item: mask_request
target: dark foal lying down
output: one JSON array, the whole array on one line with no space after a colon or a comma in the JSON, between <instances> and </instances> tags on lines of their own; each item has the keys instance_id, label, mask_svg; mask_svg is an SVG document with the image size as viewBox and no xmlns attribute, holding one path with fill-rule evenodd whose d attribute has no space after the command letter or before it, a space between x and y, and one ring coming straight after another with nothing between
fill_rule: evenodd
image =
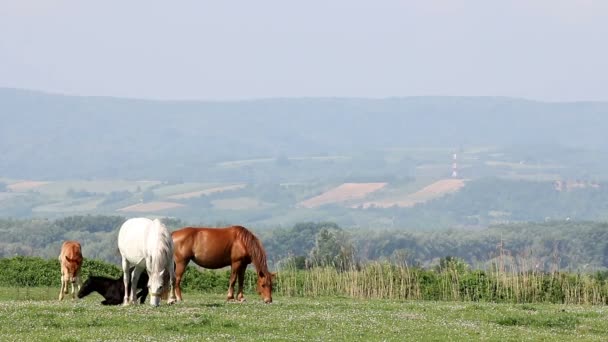
<instances>
[{"instance_id":1,"label":"dark foal lying down","mask_svg":"<svg viewBox=\"0 0 608 342\"><path fill-rule=\"evenodd\" d=\"M118 305L123 303L125 292L123 278L114 279L100 276L90 276L82 286L78 294L78 298L82 298L93 292L98 292L106 299L100 303L106 305ZM147 285L149 277L144 271L138 280L137 289L138 289L137 298L140 299L140 303L144 303L148 294L148 289Z\"/></svg>"}]
</instances>

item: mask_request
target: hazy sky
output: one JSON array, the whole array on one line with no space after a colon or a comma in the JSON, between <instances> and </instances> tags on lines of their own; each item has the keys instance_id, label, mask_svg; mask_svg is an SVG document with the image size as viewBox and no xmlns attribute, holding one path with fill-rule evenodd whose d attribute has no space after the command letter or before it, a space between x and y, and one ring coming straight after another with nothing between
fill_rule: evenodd
<instances>
[{"instance_id":1,"label":"hazy sky","mask_svg":"<svg viewBox=\"0 0 608 342\"><path fill-rule=\"evenodd\" d=\"M74 94L169 99L230 99L309 96L374 97L427 95L500 95L553 101L574 100L608 100L608 1L604 0L482 0L360 1L348 0L264 1L122 1L0 0L0 87L16 87Z\"/></svg>"}]
</instances>

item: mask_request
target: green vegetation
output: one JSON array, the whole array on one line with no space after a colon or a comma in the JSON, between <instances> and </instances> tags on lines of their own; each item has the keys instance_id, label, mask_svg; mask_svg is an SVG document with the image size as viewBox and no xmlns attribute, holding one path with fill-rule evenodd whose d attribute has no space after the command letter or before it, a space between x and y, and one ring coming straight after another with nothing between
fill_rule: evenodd
<instances>
[{"instance_id":1,"label":"green vegetation","mask_svg":"<svg viewBox=\"0 0 608 342\"><path fill-rule=\"evenodd\" d=\"M373 261L386 261L430 268L439 265L440 259L448 256L457 257L475 269L490 270L498 262L511 272L540 271L544 272L563 271L589 273L606 270L608 266L608 224L595 222L561 221L542 223L526 223L495 225L485 229L453 229L433 231L406 231L398 229L370 231L366 229L345 229L332 222L302 222L287 228L263 229L249 228L260 237L266 250L271 267L282 267L285 263L296 262L302 267L319 265L347 269L352 265ZM50 259L58 256L61 244L64 240L75 239L82 243L85 259L99 259L119 265L120 260L116 245L118 228L126 218L117 216L72 216L54 220L29 219L25 220L0 219L0 233L4 237L0 243L0 257L25 256L37 256ZM178 219L163 219L169 229L173 230L192 224Z\"/></svg>"},{"instance_id":2,"label":"green vegetation","mask_svg":"<svg viewBox=\"0 0 608 342\"><path fill-rule=\"evenodd\" d=\"M291 257L302 257L310 259L315 255L315 249L326 248L324 255L339 260L350 258L349 262L362 262L374 260L385 260L397 263L405 262L413 266L431 267L437 265L440 259L447 256L458 257L475 269L490 269L493 264L500 263L510 270L521 272L532 270L549 271L561 270L576 271L587 273L606 269L608 265L606 254L608 250L608 223L588 222L556 221L544 223L524 223L493 226L484 230L454 229L436 231L370 230L345 230L333 223L299 223L290 228L283 228L270 231L261 231L262 240L270 256L276 263Z\"/></svg>"},{"instance_id":3,"label":"green vegetation","mask_svg":"<svg viewBox=\"0 0 608 342\"><path fill-rule=\"evenodd\" d=\"M186 302L174 305L165 305L155 308L145 305L125 307L104 307L99 304L101 297L93 295L81 300L59 302L53 297L41 301L48 289L30 289L28 295L36 300L27 300L23 288L20 299L15 298L15 289L1 288L0 293L0 321L11 324L0 324L0 335L7 340L64 341L101 340L196 340L207 339L216 341L233 340L312 340L335 341L472 340L490 340L513 341L518 340L557 341L566 340L589 341L607 340L608 322L605 308L593 306L537 304L533 306L527 305L389 300L361 300L336 297L291 297L275 296L274 304L266 305L251 299L244 303L226 303L220 294L185 293Z\"/></svg>"},{"instance_id":4,"label":"green vegetation","mask_svg":"<svg viewBox=\"0 0 608 342\"><path fill-rule=\"evenodd\" d=\"M605 309L608 287L606 277L560 273L528 273L516 274L497 271L488 273L470 270L467 265L454 258L444 258L436 268L425 270L418 268L385 263L370 263L359 269L339 271L332 267L316 267L308 270L282 269L278 272L273 305L263 305L254 291L254 271L246 275L245 303L226 303L224 299L228 278L227 270L198 272L194 267L186 273L184 303L153 308L147 305L124 307L104 307L99 304L101 297L95 293L82 300L57 301L59 278L58 260L16 257L0 261L0 321L12 323L0 325L0 335L6 340L136 340L145 339L193 340L202 338L225 340L239 339L256 340L280 339L331 340L426 340L465 339L502 340L603 340L608 338L608 328ZM93 260L85 260L83 274L115 276L121 274L117 266Z\"/></svg>"},{"instance_id":5,"label":"green vegetation","mask_svg":"<svg viewBox=\"0 0 608 342\"><path fill-rule=\"evenodd\" d=\"M60 265L58 259L44 259L36 257L15 257L11 258L0 258L0 286L19 288L24 287L60 287ZM216 271L200 270L191 265L182 280L182 287L187 290L189 289L207 292L226 292L231 272L227 269ZM84 258L81 275L84 281L90 275L118 278L122 275L122 270L119 265L111 264L97 260ZM249 269L247 276L248 280L245 284L247 292L253 292L255 288L255 273Z\"/></svg>"},{"instance_id":6,"label":"green vegetation","mask_svg":"<svg viewBox=\"0 0 608 342\"><path fill-rule=\"evenodd\" d=\"M274 285L274 294L281 296L314 297L336 296L363 299L413 300L522 303L608 304L608 273L582 274L559 272L546 273L537 271L517 272L498 265L488 271L474 270L457 258L448 257L441 260L438 266L430 269L380 262L345 266L341 264L341 269L329 266L317 266L306 269L298 269L296 264L288 263L279 268ZM0 258L0 286L20 288L25 287L60 287L59 262L55 259L49 259L16 257L12 258ZM229 269L200 271L192 266L187 271L183 280L183 288L188 291L222 293L227 289L230 273ZM82 273L84 279L90 275L100 275L117 278L122 274L118 266L94 260L85 260ZM255 298L256 273L250 269L246 274L245 294Z\"/></svg>"},{"instance_id":7,"label":"green vegetation","mask_svg":"<svg viewBox=\"0 0 608 342\"><path fill-rule=\"evenodd\" d=\"M608 284L605 273L590 275L586 274L526 272L516 273L498 269L486 271L472 270L467 267L459 267L458 263L447 261L444 266L433 269L426 269L376 262L343 271L328 267L311 269L306 271L280 270L277 282L277 292L283 295L313 297L335 296L362 299L384 299L448 301L511 303L540 303L587 304L602 305L608 303Z\"/></svg>"}]
</instances>

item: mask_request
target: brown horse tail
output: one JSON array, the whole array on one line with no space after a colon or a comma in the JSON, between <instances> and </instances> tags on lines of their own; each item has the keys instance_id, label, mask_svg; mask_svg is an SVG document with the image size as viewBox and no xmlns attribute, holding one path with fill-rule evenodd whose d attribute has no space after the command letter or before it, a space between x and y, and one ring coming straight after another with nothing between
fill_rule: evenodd
<instances>
[{"instance_id":1,"label":"brown horse tail","mask_svg":"<svg viewBox=\"0 0 608 342\"><path fill-rule=\"evenodd\" d=\"M265 250L258 238L246 228L241 226L236 226L237 230L237 238L241 240L244 244L248 252L255 267L258 272L263 272L265 276L271 274L268 270L266 254Z\"/></svg>"}]
</instances>

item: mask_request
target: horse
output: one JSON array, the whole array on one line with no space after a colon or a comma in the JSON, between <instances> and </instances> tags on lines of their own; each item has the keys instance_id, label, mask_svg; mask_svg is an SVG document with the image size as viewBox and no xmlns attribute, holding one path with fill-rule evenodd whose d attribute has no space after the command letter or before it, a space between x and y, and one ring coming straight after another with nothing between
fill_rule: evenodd
<instances>
[{"instance_id":1,"label":"horse","mask_svg":"<svg viewBox=\"0 0 608 342\"><path fill-rule=\"evenodd\" d=\"M61 287L59 295L59 300L63 300L64 294L68 294L68 287L71 283L72 291L72 298L74 299L82 284L81 281L80 275L83 258L81 251L81 246L79 242L69 240L63 242L60 254L58 258L61 265Z\"/></svg>"},{"instance_id":2,"label":"horse","mask_svg":"<svg viewBox=\"0 0 608 342\"><path fill-rule=\"evenodd\" d=\"M174 258L176 270L176 293L178 302L182 300L181 285L181 280L187 265L191 260L197 265L205 268L214 269L231 266L231 272L227 301L234 301L234 288L235 282L238 278L238 286L237 301L244 301L243 290L244 275L248 264L253 263L258 274L257 290L265 303L272 303L272 282L274 274L269 272L266 257L266 253L259 239L247 229L241 226L232 226L223 228L187 227L174 231L172 235L174 246Z\"/></svg>"},{"instance_id":3,"label":"horse","mask_svg":"<svg viewBox=\"0 0 608 342\"><path fill-rule=\"evenodd\" d=\"M169 273L170 293L168 304L175 302L175 271L173 261L173 243L171 235L165 226L158 219L152 220L145 218L132 218L123 223L118 233L118 247L122 258L123 280L125 291L123 305L136 304L136 286L143 270L147 270L149 278L148 285L151 306L158 306L163 289L166 285L165 274ZM132 282L129 288L129 277ZM129 269L134 266L132 273Z\"/></svg>"},{"instance_id":4,"label":"horse","mask_svg":"<svg viewBox=\"0 0 608 342\"><path fill-rule=\"evenodd\" d=\"M123 281L123 276L117 279L100 276L90 276L84 283L77 295L78 298L82 298L93 292L97 292L105 298L101 303L103 305L118 305L122 303L125 295L125 287ZM143 272L140 277L137 284L137 289L142 289L137 294L137 298L142 305L147 298L148 292L147 284L149 279L147 273Z\"/></svg>"}]
</instances>

